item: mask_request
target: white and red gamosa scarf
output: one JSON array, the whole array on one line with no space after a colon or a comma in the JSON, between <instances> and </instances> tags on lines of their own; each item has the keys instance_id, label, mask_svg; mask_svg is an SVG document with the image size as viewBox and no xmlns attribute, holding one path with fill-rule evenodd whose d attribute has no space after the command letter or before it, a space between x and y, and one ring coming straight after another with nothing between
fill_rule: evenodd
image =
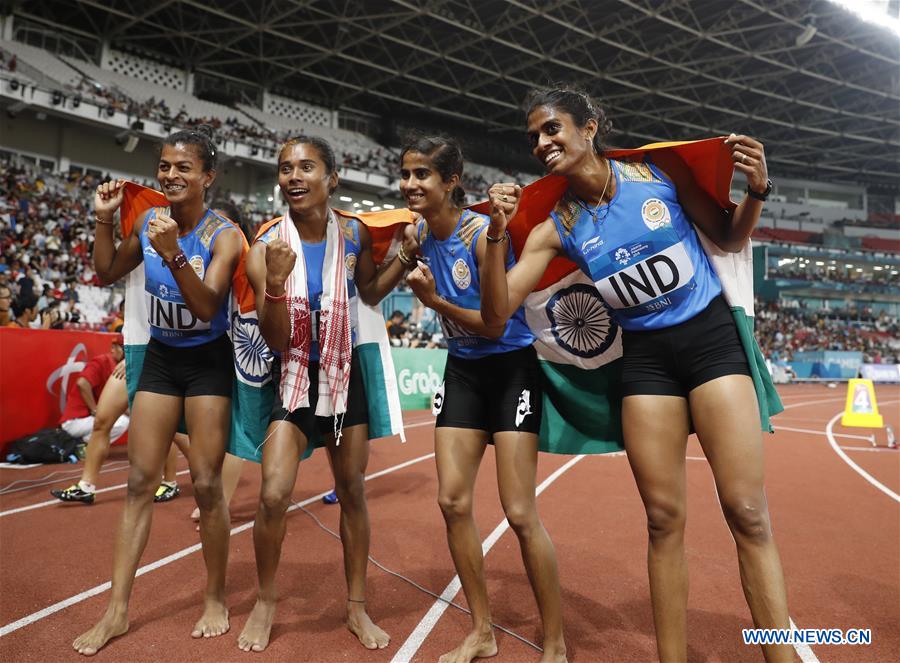
<instances>
[{"instance_id":1,"label":"white and red gamosa scarf","mask_svg":"<svg viewBox=\"0 0 900 663\"><path fill-rule=\"evenodd\" d=\"M329 208L326 230L326 248L322 278L323 287L319 328L319 363L317 416L334 416L336 441L340 440L343 415L346 411L351 368L352 346L350 311L345 268L345 242L339 223L333 211ZM304 407L309 407L309 365L312 322L307 287L307 272L300 236L287 211L279 225L279 238L288 244L297 256L296 264L285 284L285 292L291 327L289 348L282 354L280 389L283 406L288 412Z\"/></svg>"}]
</instances>

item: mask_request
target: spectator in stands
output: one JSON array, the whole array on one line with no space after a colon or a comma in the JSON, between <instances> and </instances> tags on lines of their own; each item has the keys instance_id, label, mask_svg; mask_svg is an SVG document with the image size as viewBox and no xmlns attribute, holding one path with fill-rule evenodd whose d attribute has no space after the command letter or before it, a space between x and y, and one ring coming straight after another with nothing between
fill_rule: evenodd
<instances>
[{"instance_id":1,"label":"spectator in stands","mask_svg":"<svg viewBox=\"0 0 900 663\"><path fill-rule=\"evenodd\" d=\"M4 327L9 326L13 319L12 314L12 291L8 285L4 284L0 284L0 327Z\"/></svg>"},{"instance_id":2,"label":"spectator in stands","mask_svg":"<svg viewBox=\"0 0 900 663\"><path fill-rule=\"evenodd\" d=\"M386 324L388 335L391 345L397 347L410 345L407 336L409 328L402 311L396 310L392 314L390 319Z\"/></svg>"},{"instance_id":3,"label":"spectator in stands","mask_svg":"<svg viewBox=\"0 0 900 663\"><path fill-rule=\"evenodd\" d=\"M14 319L6 325L8 327L31 328L33 323L37 318L38 309L37 308L37 298L32 294L28 295L19 295L13 303L12 308Z\"/></svg>"}]
</instances>

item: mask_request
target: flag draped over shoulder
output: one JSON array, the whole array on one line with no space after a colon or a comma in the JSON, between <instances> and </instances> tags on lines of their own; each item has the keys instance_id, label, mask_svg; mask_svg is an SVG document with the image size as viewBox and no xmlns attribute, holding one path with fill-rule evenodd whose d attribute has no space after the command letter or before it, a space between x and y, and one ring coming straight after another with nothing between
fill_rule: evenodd
<instances>
[{"instance_id":1,"label":"flag draped over shoulder","mask_svg":"<svg viewBox=\"0 0 900 663\"><path fill-rule=\"evenodd\" d=\"M622 449L621 416L621 329L613 322L592 281L570 260L558 257L554 259L525 303L527 321L537 338L536 345L544 375L544 415L540 442L542 450L557 453L600 453ZM740 253L729 253L720 249L697 229L701 242L722 283L723 293L731 308L748 361L759 404L762 430L772 431L770 417L783 410L753 334L752 253L749 240ZM736 206L729 197L733 168L731 150L721 137L697 141L655 143L637 149L608 151L604 155L612 159L641 161L646 154L661 150L673 150L699 186L723 208L733 210ZM518 211L508 228L515 255L519 256L532 229L547 218L568 187L564 177L547 176L523 188ZM474 211L489 215L489 203L485 201L471 207Z\"/></svg>"},{"instance_id":2,"label":"flag draped over shoulder","mask_svg":"<svg viewBox=\"0 0 900 663\"><path fill-rule=\"evenodd\" d=\"M229 335L233 343L235 374L232 403L231 435L228 451L238 456L259 462L276 388L271 379L273 356L260 333L253 291L246 272L246 259L250 245L244 240L242 254L232 280L229 318L231 322ZM369 437L376 438L398 434L405 440L398 392L384 319L379 309L368 306L356 297L356 312L359 322L356 350L360 356L369 409ZM134 269L126 279L125 343L127 380L131 397L136 389L146 345L149 341L149 326L144 294L144 269ZM356 215L370 228L373 256L378 264L396 252L402 226L413 219L405 209ZM123 238L131 233L135 223L141 222L150 209L169 205L162 193L128 181L120 213ZM312 441L307 450L310 454L316 441Z\"/></svg>"}]
</instances>

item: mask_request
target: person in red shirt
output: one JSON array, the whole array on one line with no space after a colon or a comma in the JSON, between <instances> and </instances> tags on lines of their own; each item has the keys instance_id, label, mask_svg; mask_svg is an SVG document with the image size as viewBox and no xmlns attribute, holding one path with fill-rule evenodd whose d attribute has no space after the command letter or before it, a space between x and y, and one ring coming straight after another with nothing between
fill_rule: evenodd
<instances>
[{"instance_id":1,"label":"person in red shirt","mask_svg":"<svg viewBox=\"0 0 900 663\"><path fill-rule=\"evenodd\" d=\"M90 360L75 381L75 387L68 390L65 407L60 420L60 427L74 437L83 439L87 443L93 429L95 416L97 411L97 402L106 383L116 369L124 373L124 340L120 333L112 342L110 352L96 356ZM127 414L123 414L114 423L110 436L112 442L122 435L127 429L129 421Z\"/></svg>"}]
</instances>

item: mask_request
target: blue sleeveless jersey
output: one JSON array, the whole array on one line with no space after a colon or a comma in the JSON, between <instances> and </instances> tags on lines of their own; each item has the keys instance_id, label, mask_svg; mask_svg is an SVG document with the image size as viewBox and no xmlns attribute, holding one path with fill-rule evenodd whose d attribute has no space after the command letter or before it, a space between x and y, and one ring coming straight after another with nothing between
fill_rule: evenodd
<instances>
[{"instance_id":1,"label":"blue sleeveless jersey","mask_svg":"<svg viewBox=\"0 0 900 663\"><path fill-rule=\"evenodd\" d=\"M307 292L310 304L310 314L313 321L310 351L310 362L319 362L319 351L318 338L321 309L321 298L323 291L323 273L327 242L308 243L301 240L307 275ZM357 258L360 251L358 220L336 215L345 241L345 264L347 279L348 299L357 296L354 277ZM279 237L280 222L272 225L257 241L266 244ZM353 308L351 306L351 330L353 342L356 338L356 320L352 314Z\"/></svg>"},{"instance_id":2,"label":"blue sleeveless jersey","mask_svg":"<svg viewBox=\"0 0 900 663\"><path fill-rule=\"evenodd\" d=\"M446 241L437 240L429 231L425 221L421 220L417 228L420 246L420 253L428 258L428 265L435 279L437 294L456 306L476 311L480 311L480 284L476 251L478 237L488 226L488 217L464 210L455 230ZM474 359L494 354L512 351L532 344L536 339L526 324L524 310L521 306L507 322L502 336L497 339L483 337L442 316L440 321L450 354L467 359ZM510 246L507 259L507 271L516 263Z\"/></svg>"},{"instance_id":3,"label":"blue sleeveless jersey","mask_svg":"<svg viewBox=\"0 0 900 663\"><path fill-rule=\"evenodd\" d=\"M635 331L666 328L685 322L704 310L721 291L721 284L708 259L691 222L678 202L674 184L657 168L648 161L641 163L610 161L616 180L616 192L610 203L596 210L567 192L551 214L565 252L593 281L616 321L623 329Z\"/></svg>"},{"instance_id":4,"label":"blue sleeveless jersey","mask_svg":"<svg viewBox=\"0 0 900 663\"><path fill-rule=\"evenodd\" d=\"M228 330L229 296L226 296L220 308L209 322L202 321L191 312L185 303L173 274L150 244L147 234L149 221L160 208L153 208L146 215L140 236L145 272L145 292L151 337L167 345L179 347L193 347L215 340ZM202 280L211 261L215 240L224 229L237 229L232 223L215 214L212 210L207 210L203 218L188 235L178 238L178 243L188 260L190 266Z\"/></svg>"}]
</instances>

